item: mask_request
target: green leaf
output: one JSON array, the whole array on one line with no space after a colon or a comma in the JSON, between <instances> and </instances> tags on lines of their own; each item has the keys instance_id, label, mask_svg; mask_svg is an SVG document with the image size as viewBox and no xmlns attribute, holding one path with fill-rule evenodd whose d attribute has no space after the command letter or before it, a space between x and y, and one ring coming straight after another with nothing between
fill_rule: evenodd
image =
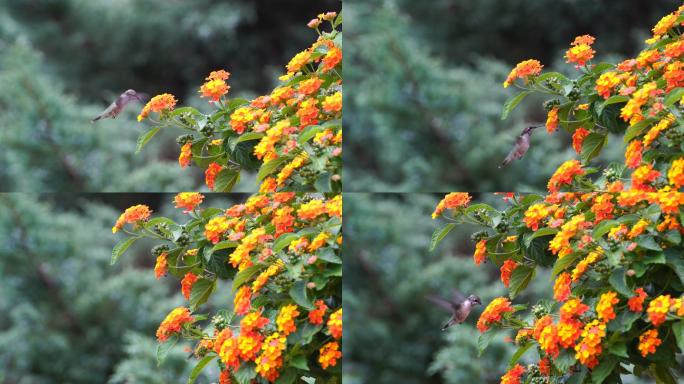
<instances>
[{"instance_id":1,"label":"green leaf","mask_svg":"<svg viewBox=\"0 0 684 384\"><path fill-rule=\"evenodd\" d=\"M266 135L262 132L249 132L241 135L235 140L235 144L248 141L257 140L258 140L264 137Z\"/></svg>"},{"instance_id":2,"label":"green leaf","mask_svg":"<svg viewBox=\"0 0 684 384\"><path fill-rule=\"evenodd\" d=\"M584 382L588 372L587 368L583 366L582 365L580 371L581 372L572 374L572 376L564 383L567 384L584 384Z\"/></svg>"},{"instance_id":3,"label":"green leaf","mask_svg":"<svg viewBox=\"0 0 684 384\"><path fill-rule=\"evenodd\" d=\"M552 275L555 276L559 274L563 271L581 256L579 253L573 253L560 258L558 258L553 267L552 271Z\"/></svg>"},{"instance_id":4,"label":"green leaf","mask_svg":"<svg viewBox=\"0 0 684 384\"><path fill-rule=\"evenodd\" d=\"M191 372L188 380L187 384L193 384L205 366L217 357L216 355L210 355L206 356L197 363Z\"/></svg>"},{"instance_id":5,"label":"green leaf","mask_svg":"<svg viewBox=\"0 0 684 384\"><path fill-rule=\"evenodd\" d=\"M342 260L340 256L337 255L333 249L328 248L324 250L317 253L316 255L318 259L326 261L330 263L337 264L342 264Z\"/></svg>"},{"instance_id":6,"label":"green leaf","mask_svg":"<svg viewBox=\"0 0 684 384\"><path fill-rule=\"evenodd\" d=\"M167 341L163 343L158 345L156 353L157 359L157 365L160 366L163 362L171 349L175 346L178 341L178 335L172 335Z\"/></svg>"},{"instance_id":7,"label":"green leaf","mask_svg":"<svg viewBox=\"0 0 684 384\"><path fill-rule=\"evenodd\" d=\"M215 180L215 185L214 192L231 192L234 187L240 178L240 171L232 169L225 168L220 171Z\"/></svg>"},{"instance_id":8,"label":"green leaf","mask_svg":"<svg viewBox=\"0 0 684 384\"><path fill-rule=\"evenodd\" d=\"M190 307L192 311L195 311L201 304L205 303L216 288L216 281L213 281L206 279L201 278L193 284L192 289L190 295Z\"/></svg>"},{"instance_id":9,"label":"green leaf","mask_svg":"<svg viewBox=\"0 0 684 384\"><path fill-rule=\"evenodd\" d=\"M161 127L154 127L154 128L147 132L140 135L137 140L136 149L135 154L139 153L143 148L151 139L156 133L160 131Z\"/></svg>"},{"instance_id":10,"label":"green leaf","mask_svg":"<svg viewBox=\"0 0 684 384\"><path fill-rule=\"evenodd\" d=\"M616 95L612 96L607 99L596 108L596 113L600 115L603 111L606 106L613 104L621 103L625 103L629 100L628 96L619 95Z\"/></svg>"},{"instance_id":11,"label":"green leaf","mask_svg":"<svg viewBox=\"0 0 684 384\"><path fill-rule=\"evenodd\" d=\"M456 224L454 223L449 223L442 227L435 230L432 235L429 248L429 251L433 251L436 247L447 235L451 230L455 228Z\"/></svg>"},{"instance_id":12,"label":"green leaf","mask_svg":"<svg viewBox=\"0 0 684 384\"><path fill-rule=\"evenodd\" d=\"M312 125L307 127L302 131L297 140L299 145L306 143L318 133L324 131L326 128L322 126L318 125Z\"/></svg>"},{"instance_id":13,"label":"green leaf","mask_svg":"<svg viewBox=\"0 0 684 384\"><path fill-rule=\"evenodd\" d=\"M261 181L274 172L278 168L282 165L289 161L289 157L279 157L269 161L262 164L257 174L257 181Z\"/></svg>"},{"instance_id":14,"label":"green leaf","mask_svg":"<svg viewBox=\"0 0 684 384\"><path fill-rule=\"evenodd\" d=\"M238 108L239 107L250 103L249 100L242 98L236 98L229 100L226 104L226 108L231 111Z\"/></svg>"},{"instance_id":15,"label":"green leaf","mask_svg":"<svg viewBox=\"0 0 684 384\"><path fill-rule=\"evenodd\" d=\"M115 245L112 251L111 266L115 264L120 256L124 254L129 247L136 241L142 237L139 236L137 237L132 237L121 241Z\"/></svg>"},{"instance_id":16,"label":"green leaf","mask_svg":"<svg viewBox=\"0 0 684 384\"><path fill-rule=\"evenodd\" d=\"M607 136L591 132L585 139L582 144L581 158L583 162L587 162L598 155L607 142Z\"/></svg>"},{"instance_id":17,"label":"green leaf","mask_svg":"<svg viewBox=\"0 0 684 384\"><path fill-rule=\"evenodd\" d=\"M275 241L273 247L273 252L276 253L282 250L286 247L289 246L291 242L301 237L297 234L293 233L287 233L280 235Z\"/></svg>"},{"instance_id":18,"label":"green leaf","mask_svg":"<svg viewBox=\"0 0 684 384\"><path fill-rule=\"evenodd\" d=\"M554 235L559 232L559 229L555 228L550 228L546 227L537 230L531 235L526 237L524 241L525 247L529 247L532 241L536 238L542 237L545 236Z\"/></svg>"},{"instance_id":19,"label":"green leaf","mask_svg":"<svg viewBox=\"0 0 684 384\"><path fill-rule=\"evenodd\" d=\"M663 248L660 247L652 236L639 236L636 241L639 247L646 249L658 251L659 251Z\"/></svg>"},{"instance_id":20,"label":"green leaf","mask_svg":"<svg viewBox=\"0 0 684 384\"><path fill-rule=\"evenodd\" d=\"M684 88L676 88L672 90L671 90L664 100L664 104L669 107L680 101L684 95Z\"/></svg>"},{"instance_id":21,"label":"green leaf","mask_svg":"<svg viewBox=\"0 0 684 384\"><path fill-rule=\"evenodd\" d=\"M559 371L563 372L567 372L570 367L575 364L576 360L574 352L567 350L562 350L558 357L553 361L554 365L558 368Z\"/></svg>"},{"instance_id":22,"label":"green leaf","mask_svg":"<svg viewBox=\"0 0 684 384\"><path fill-rule=\"evenodd\" d=\"M296 304L308 310L315 309L309 298L307 292L306 281L300 280L295 282L289 291L289 294Z\"/></svg>"},{"instance_id":23,"label":"green leaf","mask_svg":"<svg viewBox=\"0 0 684 384\"><path fill-rule=\"evenodd\" d=\"M505 120L508 116L517 106L525 97L531 93L531 91L525 91L513 97L508 99L504 104L502 113L501 120Z\"/></svg>"},{"instance_id":24,"label":"green leaf","mask_svg":"<svg viewBox=\"0 0 684 384\"><path fill-rule=\"evenodd\" d=\"M480 357L490 342L494 337L497 334L491 329L479 335L477 342L478 352L478 357Z\"/></svg>"},{"instance_id":25,"label":"green leaf","mask_svg":"<svg viewBox=\"0 0 684 384\"><path fill-rule=\"evenodd\" d=\"M678 345L681 351L684 351L684 320L680 320L672 325L672 330L675 336Z\"/></svg>"},{"instance_id":26,"label":"green leaf","mask_svg":"<svg viewBox=\"0 0 684 384\"><path fill-rule=\"evenodd\" d=\"M614 289L621 294L627 297L631 297L633 293L631 289L627 285L626 281L626 277L624 268L616 268L612 273L609 278L609 282Z\"/></svg>"},{"instance_id":27,"label":"green leaf","mask_svg":"<svg viewBox=\"0 0 684 384\"><path fill-rule=\"evenodd\" d=\"M251 380L253 380L257 375L254 363L248 362L250 363L243 363L239 368L234 374L235 379L237 380L239 384L249 384Z\"/></svg>"},{"instance_id":28,"label":"green leaf","mask_svg":"<svg viewBox=\"0 0 684 384\"><path fill-rule=\"evenodd\" d=\"M618 221L612 220L605 220L596 225L596 226L593 230L593 240L597 240L607 233L614 227L620 224Z\"/></svg>"},{"instance_id":29,"label":"green leaf","mask_svg":"<svg viewBox=\"0 0 684 384\"><path fill-rule=\"evenodd\" d=\"M274 384L290 384L294 383L297 378L298 374L296 370L294 369L285 369L275 381Z\"/></svg>"},{"instance_id":30,"label":"green leaf","mask_svg":"<svg viewBox=\"0 0 684 384\"><path fill-rule=\"evenodd\" d=\"M291 366L299 369L308 371L309 369L306 357L302 354L297 354L299 355L292 356L289 362Z\"/></svg>"},{"instance_id":31,"label":"green leaf","mask_svg":"<svg viewBox=\"0 0 684 384\"><path fill-rule=\"evenodd\" d=\"M545 72L539 76L535 79L534 80L535 83L540 83L547 80L552 79L557 80L560 82L564 83L568 83L569 79L565 76L562 74L558 72Z\"/></svg>"},{"instance_id":32,"label":"green leaf","mask_svg":"<svg viewBox=\"0 0 684 384\"><path fill-rule=\"evenodd\" d=\"M643 131L656 121L654 118L647 118L635 124L628 127L623 139L624 143L628 143L634 138L642 134Z\"/></svg>"},{"instance_id":33,"label":"green leaf","mask_svg":"<svg viewBox=\"0 0 684 384\"><path fill-rule=\"evenodd\" d=\"M251 279L255 274L261 270L261 266L257 265L253 265L238 272L233 280L232 289L235 291L242 285L247 281Z\"/></svg>"},{"instance_id":34,"label":"green leaf","mask_svg":"<svg viewBox=\"0 0 684 384\"><path fill-rule=\"evenodd\" d=\"M211 253L213 253L217 251L227 249L234 248L238 246L238 243L233 241L221 241L213 246L211 249Z\"/></svg>"},{"instance_id":35,"label":"green leaf","mask_svg":"<svg viewBox=\"0 0 684 384\"><path fill-rule=\"evenodd\" d=\"M517 294L527 287L530 282L535 274L535 269L522 265L520 265L512 272L510 282L509 288L510 294L510 298L513 299L517 296Z\"/></svg>"},{"instance_id":36,"label":"green leaf","mask_svg":"<svg viewBox=\"0 0 684 384\"><path fill-rule=\"evenodd\" d=\"M677 384L677 380L673 376L671 371L668 367L658 364L653 364L648 368L656 380L656 384Z\"/></svg>"},{"instance_id":37,"label":"green leaf","mask_svg":"<svg viewBox=\"0 0 684 384\"><path fill-rule=\"evenodd\" d=\"M518 360L535 344L531 342L527 342L526 344L518 348L518 349L511 358L509 362L508 369L511 369L518 361Z\"/></svg>"},{"instance_id":38,"label":"green leaf","mask_svg":"<svg viewBox=\"0 0 684 384\"><path fill-rule=\"evenodd\" d=\"M626 342L616 342L610 346L608 350L611 354L622 357L626 358L630 358L627 352L627 347L625 343Z\"/></svg>"},{"instance_id":39,"label":"green leaf","mask_svg":"<svg viewBox=\"0 0 684 384\"><path fill-rule=\"evenodd\" d=\"M617 363L617 359L612 356L607 356L600 361L599 365L595 367L592 371L592 382L596 384L600 384L608 377L615 367Z\"/></svg>"},{"instance_id":40,"label":"green leaf","mask_svg":"<svg viewBox=\"0 0 684 384\"><path fill-rule=\"evenodd\" d=\"M665 250L666 264L671 267L675 272L679 278L682 283L684 283L684 259L682 259L681 254L677 254L677 252L671 249Z\"/></svg>"}]
</instances>

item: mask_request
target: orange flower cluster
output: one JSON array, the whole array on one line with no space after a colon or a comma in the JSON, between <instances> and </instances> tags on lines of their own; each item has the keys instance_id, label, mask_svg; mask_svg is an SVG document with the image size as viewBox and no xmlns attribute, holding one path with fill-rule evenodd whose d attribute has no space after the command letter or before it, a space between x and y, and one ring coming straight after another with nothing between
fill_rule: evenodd
<instances>
[{"instance_id":1,"label":"orange flower cluster","mask_svg":"<svg viewBox=\"0 0 684 384\"><path fill-rule=\"evenodd\" d=\"M526 83L531 76L535 76L539 75L543 67L543 66L538 60L534 60L530 59L521 62L517 64L515 68L512 70L503 84L505 89L517 79L522 79Z\"/></svg>"},{"instance_id":2,"label":"orange flower cluster","mask_svg":"<svg viewBox=\"0 0 684 384\"><path fill-rule=\"evenodd\" d=\"M509 287L510 283L511 273L520 265L516 261L511 259L506 259L500 269L500 277L505 287Z\"/></svg>"},{"instance_id":3,"label":"orange flower cluster","mask_svg":"<svg viewBox=\"0 0 684 384\"><path fill-rule=\"evenodd\" d=\"M475 264L478 265L485 261L486 255L486 241L487 240L483 239L476 244L476 248L473 256Z\"/></svg>"},{"instance_id":4,"label":"orange flower cluster","mask_svg":"<svg viewBox=\"0 0 684 384\"><path fill-rule=\"evenodd\" d=\"M260 291L266 283L268 279L278 274L284 266L283 260L278 259L275 263L271 265L265 270L260 273L254 281L252 285L252 292L256 293Z\"/></svg>"},{"instance_id":5,"label":"orange flower cluster","mask_svg":"<svg viewBox=\"0 0 684 384\"><path fill-rule=\"evenodd\" d=\"M559 122L559 119L558 114L559 108L558 107L554 107L548 111L546 122L545 126L548 133L552 133L557 130Z\"/></svg>"},{"instance_id":6,"label":"orange flower cluster","mask_svg":"<svg viewBox=\"0 0 684 384\"><path fill-rule=\"evenodd\" d=\"M504 375L501 378L500 384L521 384L521 378L525 371L525 369L521 364L517 364Z\"/></svg>"},{"instance_id":7,"label":"orange flower cluster","mask_svg":"<svg viewBox=\"0 0 684 384\"><path fill-rule=\"evenodd\" d=\"M596 306L596 312L599 319L606 323L611 320L615 319L616 315L614 311L614 305L619 302L616 292L609 291L601 295L599 300Z\"/></svg>"},{"instance_id":8,"label":"orange flower cluster","mask_svg":"<svg viewBox=\"0 0 684 384\"><path fill-rule=\"evenodd\" d=\"M319 325L323 323L324 316L328 309L328 307L323 300L317 300L315 303L315 309L311 310L308 315L309 322L314 325Z\"/></svg>"},{"instance_id":9,"label":"orange flower cluster","mask_svg":"<svg viewBox=\"0 0 684 384\"><path fill-rule=\"evenodd\" d=\"M154 269L154 271L156 279L159 279L164 276L168 273L168 266L167 259L168 253L164 252L157 257Z\"/></svg>"},{"instance_id":10,"label":"orange flower cluster","mask_svg":"<svg viewBox=\"0 0 684 384\"><path fill-rule=\"evenodd\" d=\"M179 155L178 161L181 168L185 168L190 165L192 158L192 143L188 142L189 143L185 143L181 148L181 151Z\"/></svg>"},{"instance_id":11,"label":"orange flower cluster","mask_svg":"<svg viewBox=\"0 0 684 384\"><path fill-rule=\"evenodd\" d=\"M514 312L515 310L512 306L510 301L503 297L499 297L492 300L484 310L478 320L477 325L478 330L482 333L488 330L490 326L501 322L505 313L510 312Z\"/></svg>"},{"instance_id":12,"label":"orange flower cluster","mask_svg":"<svg viewBox=\"0 0 684 384\"><path fill-rule=\"evenodd\" d=\"M173 110L177 102L177 101L173 95L165 93L153 97L143 108L137 119L139 122L145 119L151 112L160 113Z\"/></svg>"},{"instance_id":13,"label":"orange flower cluster","mask_svg":"<svg viewBox=\"0 0 684 384\"><path fill-rule=\"evenodd\" d=\"M670 295L662 295L653 299L649 304L647 311L648 317L652 324L657 327L663 323L666 319L667 313L669 312L672 301Z\"/></svg>"},{"instance_id":14,"label":"orange flower cluster","mask_svg":"<svg viewBox=\"0 0 684 384\"><path fill-rule=\"evenodd\" d=\"M122 229L125 224L137 224L143 221L148 220L152 212L148 206L144 205L135 205L126 209L120 216L112 229L112 233L115 233Z\"/></svg>"},{"instance_id":15,"label":"orange flower cluster","mask_svg":"<svg viewBox=\"0 0 684 384\"><path fill-rule=\"evenodd\" d=\"M331 314L327 323L327 326L330 333L336 340L342 338L342 334L343 330L342 325L342 308L341 308Z\"/></svg>"},{"instance_id":16,"label":"orange flower cluster","mask_svg":"<svg viewBox=\"0 0 684 384\"><path fill-rule=\"evenodd\" d=\"M230 222L226 217L222 216L218 216L211 218L205 226L205 237L214 244L218 243L225 232L229 230L230 226Z\"/></svg>"},{"instance_id":17,"label":"orange flower cluster","mask_svg":"<svg viewBox=\"0 0 684 384\"><path fill-rule=\"evenodd\" d=\"M471 197L468 193L464 192L456 192L447 194L438 204L435 210L432 215L432 218L435 219L441 215L445 210L449 209L464 208L470 203Z\"/></svg>"},{"instance_id":18,"label":"orange flower cluster","mask_svg":"<svg viewBox=\"0 0 684 384\"><path fill-rule=\"evenodd\" d=\"M192 272L189 272L184 275L184 277L181 282L181 289L183 296L187 299L185 300L190 300L190 296L192 288L195 283L199 278L199 277Z\"/></svg>"},{"instance_id":19,"label":"orange flower cluster","mask_svg":"<svg viewBox=\"0 0 684 384\"><path fill-rule=\"evenodd\" d=\"M205 183L209 188L210 190L214 190L216 178L223 168L223 166L215 162L211 162L205 172Z\"/></svg>"},{"instance_id":20,"label":"orange flower cluster","mask_svg":"<svg viewBox=\"0 0 684 384\"><path fill-rule=\"evenodd\" d=\"M252 292L250 286L243 286L239 288L234 297L234 312L240 315L244 315L248 313L251 307Z\"/></svg>"},{"instance_id":21,"label":"orange flower cluster","mask_svg":"<svg viewBox=\"0 0 684 384\"><path fill-rule=\"evenodd\" d=\"M299 311L297 310L297 306L293 304L289 304L281 308L276 319L277 326L279 332L286 336L296 331L296 326L294 321L299 314Z\"/></svg>"},{"instance_id":22,"label":"orange flower cluster","mask_svg":"<svg viewBox=\"0 0 684 384\"><path fill-rule=\"evenodd\" d=\"M560 302L566 301L569 297L571 293L571 285L572 281L570 275L564 272L559 275L555 281L553 289L554 295L554 299Z\"/></svg>"},{"instance_id":23,"label":"orange flower cluster","mask_svg":"<svg viewBox=\"0 0 684 384\"><path fill-rule=\"evenodd\" d=\"M270 382L274 382L280 375L280 369L283 363L282 353L286 348L286 337L276 332L275 332L265 340L262 346L261 352L256 359L256 372L261 376Z\"/></svg>"},{"instance_id":24,"label":"orange flower cluster","mask_svg":"<svg viewBox=\"0 0 684 384\"><path fill-rule=\"evenodd\" d=\"M581 334L582 339L575 347L575 357L580 363L591 369L595 367L598 363L598 358L602 352L602 348L601 344L603 339L606 335L606 324L601 322L598 320L593 320L585 325Z\"/></svg>"},{"instance_id":25,"label":"orange flower cluster","mask_svg":"<svg viewBox=\"0 0 684 384\"><path fill-rule=\"evenodd\" d=\"M191 192L181 192L175 196L174 200L176 208L180 208L184 209L184 213L188 213L194 210L198 205L202 203L204 197L201 193Z\"/></svg>"},{"instance_id":26,"label":"orange flower cluster","mask_svg":"<svg viewBox=\"0 0 684 384\"><path fill-rule=\"evenodd\" d=\"M159 342L165 342L168 338L174 334L180 333L183 325L190 323L194 320L188 308L182 307L174 308L161 323L156 332L156 336Z\"/></svg>"},{"instance_id":27,"label":"orange flower cluster","mask_svg":"<svg viewBox=\"0 0 684 384\"><path fill-rule=\"evenodd\" d=\"M547 185L548 190L553 193L559 191L561 186L571 184L575 176L579 176L585 173L579 161L577 160L568 160L562 164L556 171L549 181Z\"/></svg>"},{"instance_id":28,"label":"orange flower cluster","mask_svg":"<svg viewBox=\"0 0 684 384\"><path fill-rule=\"evenodd\" d=\"M342 357L342 354L339 349L339 343L334 341L326 344L321 347L319 351L319 362L323 370L336 365L338 359Z\"/></svg>"},{"instance_id":29,"label":"orange flower cluster","mask_svg":"<svg viewBox=\"0 0 684 384\"><path fill-rule=\"evenodd\" d=\"M567 51L565 56L568 63L575 63L578 67L586 65L586 62L591 60L594 56L595 52L591 47L595 40L594 36L586 35L576 37L572 43L572 47Z\"/></svg>"},{"instance_id":30,"label":"orange flower cluster","mask_svg":"<svg viewBox=\"0 0 684 384\"><path fill-rule=\"evenodd\" d=\"M201 97L205 97L209 98L213 102L218 102L222 96L228 93L230 86L226 82L230 76L230 73L224 70L220 70L216 71L212 71L209 76L205 79L206 81L200 88Z\"/></svg>"},{"instance_id":31,"label":"orange flower cluster","mask_svg":"<svg viewBox=\"0 0 684 384\"><path fill-rule=\"evenodd\" d=\"M582 150L582 147L584 139L588 136L590 132L584 128L580 127L581 128L576 129L572 136L572 145L577 154L580 154Z\"/></svg>"},{"instance_id":32,"label":"orange flower cluster","mask_svg":"<svg viewBox=\"0 0 684 384\"><path fill-rule=\"evenodd\" d=\"M645 357L649 354L655 353L657 347L662 344L662 340L658 338L658 333L657 329L652 329L645 332L639 336L639 343L638 348L642 356Z\"/></svg>"},{"instance_id":33,"label":"orange flower cluster","mask_svg":"<svg viewBox=\"0 0 684 384\"><path fill-rule=\"evenodd\" d=\"M640 287L635 290L636 295L628 299L628 306L630 311L635 312L643 312L643 304L645 300L648 295L646 293L643 288Z\"/></svg>"}]
</instances>

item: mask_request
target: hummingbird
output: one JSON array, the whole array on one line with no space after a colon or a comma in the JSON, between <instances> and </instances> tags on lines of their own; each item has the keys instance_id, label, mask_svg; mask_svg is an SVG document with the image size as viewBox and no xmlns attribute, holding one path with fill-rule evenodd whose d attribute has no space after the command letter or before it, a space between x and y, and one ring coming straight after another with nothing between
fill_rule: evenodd
<instances>
[{"instance_id":1,"label":"hummingbird","mask_svg":"<svg viewBox=\"0 0 684 384\"><path fill-rule=\"evenodd\" d=\"M452 317L446 322L442 328L442 332L454 324L459 324L465 321L472 309L476 305L482 305L480 298L473 294L466 297L457 290L453 290L451 300L433 295L427 295L426 299L441 308L452 313Z\"/></svg>"},{"instance_id":2,"label":"hummingbird","mask_svg":"<svg viewBox=\"0 0 684 384\"><path fill-rule=\"evenodd\" d=\"M518 137L513 147L507 156L499 166L498 168L502 168L506 166L514 160L517 160L522 158L528 150L530 146L531 135L534 129L541 127L542 126L530 126L525 128L524 128L522 132Z\"/></svg>"},{"instance_id":3,"label":"hummingbird","mask_svg":"<svg viewBox=\"0 0 684 384\"><path fill-rule=\"evenodd\" d=\"M93 123L101 119L106 118L115 118L121 113L123 109L129 102L133 100L137 100L144 103L147 98L146 94L142 93L138 93L132 89L128 89L123 93L113 102L99 115L92 120Z\"/></svg>"}]
</instances>

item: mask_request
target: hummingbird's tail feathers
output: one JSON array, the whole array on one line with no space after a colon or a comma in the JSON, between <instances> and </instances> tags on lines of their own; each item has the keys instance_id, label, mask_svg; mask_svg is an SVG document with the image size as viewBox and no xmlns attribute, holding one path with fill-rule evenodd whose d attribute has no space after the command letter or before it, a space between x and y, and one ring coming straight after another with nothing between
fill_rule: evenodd
<instances>
[{"instance_id":1,"label":"hummingbird's tail feathers","mask_svg":"<svg viewBox=\"0 0 684 384\"><path fill-rule=\"evenodd\" d=\"M452 324L452 322L450 319L449 321L445 323L441 329L442 331L446 331Z\"/></svg>"},{"instance_id":2,"label":"hummingbird's tail feathers","mask_svg":"<svg viewBox=\"0 0 684 384\"><path fill-rule=\"evenodd\" d=\"M94 123L99 120L102 119L102 115L101 115L99 116L98 116L92 119L91 122L92 123Z\"/></svg>"},{"instance_id":3,"label":"hummingbird's tail feathers","mask_svg":"<svg viewBox=\"0 0 684 384\"><path fill-rule=\"evenodd\" d=\"M510 165L511 160L508 158L507 158L503 160L502 163L499 164L498 168L500 169L508 165L509 163Z\"/></svg>"}]
</instances>

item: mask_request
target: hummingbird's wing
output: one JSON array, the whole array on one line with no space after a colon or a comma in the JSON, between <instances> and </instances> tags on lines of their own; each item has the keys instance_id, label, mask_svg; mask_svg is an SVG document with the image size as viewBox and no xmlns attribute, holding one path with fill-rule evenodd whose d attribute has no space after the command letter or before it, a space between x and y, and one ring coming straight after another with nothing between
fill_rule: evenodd
<instances>
[{"instance_id":1,"label":"hummingbird's wing","mask_svg":"<svg viewBox=\"0 0 684 384\"><path fill-rule=\"evenodd\" d=\"M112 103L101 113L101 114L94 118L91 122L95 122L103 118L110 117L117 107L117 103L116 101Z\"/></svg>"},{"instance_id":2,"label":"hummingbird's wing","mask_svg":"<svg viewBox=\"0 0 684 384\"><path fill-rule=\"evenodd\" d=\"M446 311L450 313L453 313L454 309L454 307L451 302L445 299L435 295L426 295L425 298L432 303Z\"/></svg>"},{"instance_id":3,"label":"hummingbird's wing","mask_svg":"<svg viewBox=\"0 0 684 384\"><path fill-rule=\"evenodd\" d=\"M144 104L145 103L150 100L149 94L145 93L137 93L138 101Z\"/></svg>"},{"instance_id":4,"label":"hummingbird's wing","mask_svg":"<svg viewBox=\"0 0 684 384\"><path fill-rule=\"evenodd\" d=\"M457 311L460 309L463 303L466 299L465 295L464 295L459 291L455 289L452 289L452 301L451 301L453 309Z\"/></svg>"}]
</instances>

